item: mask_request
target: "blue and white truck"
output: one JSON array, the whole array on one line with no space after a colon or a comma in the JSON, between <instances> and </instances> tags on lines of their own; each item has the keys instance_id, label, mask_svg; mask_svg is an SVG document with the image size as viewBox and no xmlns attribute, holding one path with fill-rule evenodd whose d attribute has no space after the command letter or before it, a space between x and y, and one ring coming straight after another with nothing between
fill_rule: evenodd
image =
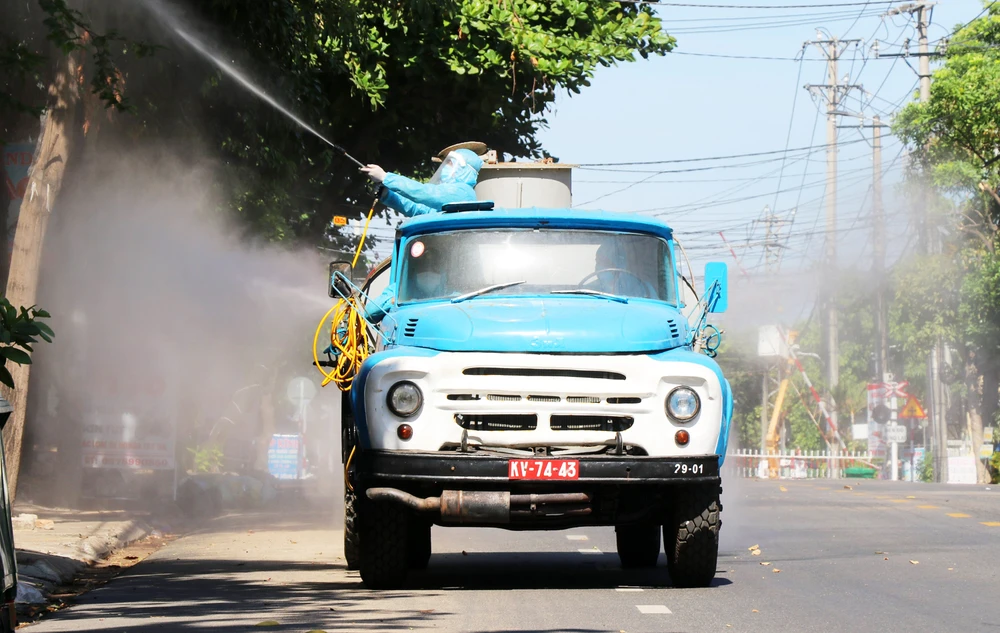
<instances>
[{"instance_id":1,"label":"blue and white truck","mask_svg":"<svg viewBox=\"0 0 1000 633\"><path fill-rule=\"evenodd\" d=\"M720 525L721 465L725 455L732 408L732 390L706 347L705 316L725 308L725 265L708 265L705 291L696 306L684 303L672 229L647 216L555 208L502 208L480 202L405 221L397 230L391 260L375 271L363 287L371 292L375 277L392 289L396 300L378 326L377 344L354 379L344 417L343 450L347 473L345 554L368 588L401 587L410 569L426 567L431 554L431 524L494 527L516 530L549 530L585 526L614 526L622 567L655 567L662 547L674 586L707 586L715 576Z\"/></svg>"}]
</instances>

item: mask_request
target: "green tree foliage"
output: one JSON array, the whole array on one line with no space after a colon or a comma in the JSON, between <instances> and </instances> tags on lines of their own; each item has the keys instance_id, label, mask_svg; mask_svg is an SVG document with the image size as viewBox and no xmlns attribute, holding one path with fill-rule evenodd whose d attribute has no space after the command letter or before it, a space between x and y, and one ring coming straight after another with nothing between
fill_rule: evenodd
<instances>
[{"instance_id":1,"label":"green tree foliage","mask_svg":"<svg viewBox=\"0 0 1000 633\"><path fill-rule=\"evenodd\" d=\"M430 157L452 142L477 139L513 156L543 156L536 134L546 123L545 114L561 90L576 93L589 85L597 68L670 51L674 44L648 6L605 1L561 0L468 0L393 2L366 0L283 0L255 3L232 0L183 1L176 16L185 29L260 82L267 91L364 162L379 162L389 169L419 176L431 171ZM75 46L82 31L90 32L93 86L109 104L126 95L135 108L135 116L118 118L132 140L167 139L199 151L221 152L224 175L220 192L254 232L273 240L330 238L330 218L336 214L357 217L367 212L371 200L355 167L197 56L167 26L166 21L137 2L131 10L108 15L95 0L77 0L72 11L60 0L29 2L21 23L46 20L42 33ZM38 55L52 53L34 40L7 32L7 41L25 56L24 68L37 63ZM161 45L153 59L135 60L127 51L145 53ZM111 74L100 70L107 59L117 64Z\"/></svg>"},{"instance_id":2,"label":"green tree foliage","mask_svg":"<svg viewBox=\"0 0 1000 633\"><path fill-rule=\"evenodd\" d=\"M1000 144L1000 6L990 2L986 15L973 21L954 35L944 51L945 63L933 73L930 100L925 103L911 103L899 114L893 130L914 148L914 157L933 174L935 183L947 191L959 190L967 194L984 181L995 189L1000 173L1000 155L996 152Z\"/></svg>"}]
</instances>

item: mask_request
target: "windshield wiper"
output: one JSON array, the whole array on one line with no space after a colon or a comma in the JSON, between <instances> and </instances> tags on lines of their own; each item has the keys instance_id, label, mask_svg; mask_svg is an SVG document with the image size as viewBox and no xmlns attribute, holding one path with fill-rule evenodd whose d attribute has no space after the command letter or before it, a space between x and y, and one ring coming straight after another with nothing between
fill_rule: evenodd
<instances>
[{"instance_id":1,"label":"windshield wiper","mask_svg":"<svg viewBox=\"0 0 1000 633\"><path fill-rule=\"evenodd\" d=\"M579 288L575 289L559 290L551 291L550 294L578 294L592 296L599 296L614 301L622 303L628 303L628 298L587 288Z\"/></svg>"},{"instance_id":2,"label":"windshield wiper","mask_svg":"<svg viewBox=\"0 0 1000 633\"><path fill-rule=\"evenodd\" d=\"M525 279L518 281L508 282L489 286L467 293L458 296L451 299L451 303L457 303L485 294L495 291L526 283Z\"/></svg>"}]
</instances>

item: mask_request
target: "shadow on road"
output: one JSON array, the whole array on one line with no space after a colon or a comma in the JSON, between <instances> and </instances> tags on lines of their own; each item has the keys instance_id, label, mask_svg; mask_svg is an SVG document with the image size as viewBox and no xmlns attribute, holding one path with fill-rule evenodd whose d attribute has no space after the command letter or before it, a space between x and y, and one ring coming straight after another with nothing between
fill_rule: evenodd
<instances>
[{"instance_id":1,"label":"shadow on road","mask_svg":"<svg viewBox=\"0 0 1000 633\"><path fill-rule=\"evenodd\" d=\"M657 568L642 570L627 570L621 568L617 554L604 553L583 555L573 552L492 552L467 554L455 553L434 554L426 571L411 573L408 586L414 589L479 590L550 589L603 589L623 587L658 588L671 587L671 582L662 554ZM712 584L712 588L732 584L728 579L717 577Z\"/></svg>"},{"instance_id":2,"label":"shadow on road","mask_svg":"<svg viewBox=\"0 0 1000 633\"><path fill-rule=\"evenodd\" d=\"M153 633L202 630L225 632L256 630L258 625L267 631L348 630L358 631L433 627L436 619L450 614L443 612L387 612L373 593L361 589L360 580L335 572L344 567L332 564L278 561L182 560L159 560L153 559L136 566L104 588L81 596L74 608L54 614L45 620L60 630L113 631L126 630L132 633ZM404 598L413 594L398 590L391 596Z\"/></svg>"}]
</instances>

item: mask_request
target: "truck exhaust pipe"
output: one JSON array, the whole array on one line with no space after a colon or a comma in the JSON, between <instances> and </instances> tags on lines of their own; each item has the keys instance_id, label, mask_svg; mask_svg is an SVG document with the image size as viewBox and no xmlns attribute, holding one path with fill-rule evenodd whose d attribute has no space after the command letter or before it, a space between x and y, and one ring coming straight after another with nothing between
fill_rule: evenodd
<instances>
[{"instance_id":1,"label":"truck exhaust pipe","mask_svg":"<svg viewBox=\"0 0 1000 633\"><path fill-rule=\"evenodd\" d=\"M551 514L590 514L591 496L587 493L527 494L514 495L505 491L464 491L444 490L440 497L420 498L395 488L372 488L367 490L367 497L374 501L387 501L402 504L418 512L439 512L443 522L461 524L489 523L496 524L510 524L512 513L516 516L533 516Z\"/></svg>"}]
</instances>

